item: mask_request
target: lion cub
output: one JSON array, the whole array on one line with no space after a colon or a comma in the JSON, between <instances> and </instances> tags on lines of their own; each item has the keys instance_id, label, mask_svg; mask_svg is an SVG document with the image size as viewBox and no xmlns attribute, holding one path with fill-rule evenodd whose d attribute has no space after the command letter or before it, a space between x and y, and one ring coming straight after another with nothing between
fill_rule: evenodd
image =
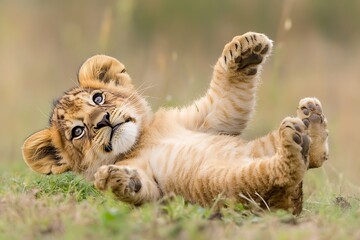
<instances>
[{"instance_id":1,"label":"lion cub","mask_svg":"<svg viewBox=\"0 0 360 240\"><path fill-rule=\"evenodd\" d=\"M205 95L191 105L183 108L160 109L154 115L145 99L139 94L131 83L131 79L122 63L112 57L97 55L90 58L80 68L78 75L79 86L72 88L56 101L50 120L50 126L30 136L25 142L23 148L23 155L26 162L35 171L45 174L57 174L69 171L83 174L89 179L94 180L95 187L101 190L110 189L120 200L135 204L157 200L165 194L173 193L183 196L186 200L203 205L210 205L219 194L237 201L246 203L246 198L251 198L264 207L292 209L294 213L300 213L302 206L302 180L307 169L319 167L328 157L328 143L327 122L322 110L321 103L315 98L305 98L301 100L297 109L297 117L286 117L281 123L279 128L266 136L252 141L246 141L240 137L254 111L255 96L262 64L270 54L273 44L264 34L250 32L243 35L234 37L232 41L226 45L214 68L210 87Z\"/></svg>"}]
</instances>

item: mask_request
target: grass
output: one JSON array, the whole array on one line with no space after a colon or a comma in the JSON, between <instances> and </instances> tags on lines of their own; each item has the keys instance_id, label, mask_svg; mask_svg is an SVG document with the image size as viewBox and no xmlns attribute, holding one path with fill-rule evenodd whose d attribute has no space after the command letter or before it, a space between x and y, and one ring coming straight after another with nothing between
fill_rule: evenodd
<instances>
[{"instance_id":1,"label":"grass","mask_svg":"<svg viewBox=\"0 0 360 240\"><path fill-rule=\"evenodd\" d=\"M2 174L0 178L0 239L148 239L273 239L358 239L360 235L360 202L359 195L342 196L334 192L334 188L320 171L308 174L305 185L306 199L303 212L300 216L295 217L284 211L269 212L265 211L249 211L239 204L215 212L210 208L206 208L187 203L180 197L174 197L137 207L116 201L110 193L103 194L99 192L83 179L70 173L56 176L41 176L27 170L10 173Z\"/></svg>"},{"instance_id":2,"label":"grass","mask_svg":"<svg viewBox=\"0 0 360 240\"><path fill-rule=\"evenodd\" d=\"M355 27L357 14L353 4L339 4L335 1L281 1L269 8L262 0L232 4L236 1L222 1L218 7L210 4L212 15L204 7L206 18L194 12L201 4L195 1L184 1L190 6L177 9L176 14L169 14L174 6L166 2L169 9L140 2L115 1L111 4L87 3L86 7L74 1L60 2L54 4L32 3L31 6L20 1L4 1L0 8L0 20L1 45L3 52L0 86L3 116L0 130L4 137L0 141L0 239L114 239L240 239L360 239L360 212L359 208L360 188L347 183L347 181L360 182L359 174L360 134L356 127L360 119L359 77L360 51L358 42L360 28ZM329 121L331 154L331 162L338 171L344 173L346 179L329 171L329 177L320 170L310 172L306 175L304 212L297 218L283 211L252 213L240 205L221 210L221 214L215 214L212 210L185 203L181 198L174 198L136 208L114 200L111 194L101 194L82 179L71 174L56 176L41 176L24 169L10 170L9 164L22 162L20 148L25 138L31 133L45 126L51 106L50 100L72 85L79 64L93 53L106 53L123 60L137 85L147 80L152 87L146 93L153 106L184 104L197 97L207 88L211 70L209 66L220 54L222 45L233 36L249 30L264 32L274 38L276 46L272 58L265 67L262 86L259 92L257 113L248 133L249 138L262 135L277 126L283 117L293 114L298 100L306 96L317 96L322 100ZM282 20L290 20L294 23L291 31L283 32ZM183 20L193 23L190 27ZM89 21L83 20L92 15Z\"/></svg>"}]
</instances>

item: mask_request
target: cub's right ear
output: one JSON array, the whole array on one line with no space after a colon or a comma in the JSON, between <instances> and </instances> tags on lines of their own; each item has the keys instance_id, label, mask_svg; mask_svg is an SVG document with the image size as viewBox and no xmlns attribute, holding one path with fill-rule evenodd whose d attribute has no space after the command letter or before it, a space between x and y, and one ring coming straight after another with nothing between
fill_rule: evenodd
<instances>
[{"instance_id":1,"label":"cub's right ear","mask_svg":"<svg viewBox=\"0 0 360 240\"><path fill-rule=\"evenodd\" d=\"M54 146L53 142L53 138L51 130L47 128L36 133L27 138L24 143L22 150L24 159L28 166L37 172L44 174L59 174L70 170L70 166L61 155L59 150Z\"/></svg>"},{"instance_id":2,"label":"cub's right ear","mask_svg":"<svg viewBox=\"0 0 360 240\"><path fill-rule=\"evenodd\" d=\"M78 80L80 85L84 88L90 87L91 88L105 88L112 85L116 87L117 86L127 86L131 85L131 80L130 76L126 73L125 66L120 62L116 59L112 57L104 55L95 55L85 61L81 67L78 74Z\"/></svg>"}]
</instances>

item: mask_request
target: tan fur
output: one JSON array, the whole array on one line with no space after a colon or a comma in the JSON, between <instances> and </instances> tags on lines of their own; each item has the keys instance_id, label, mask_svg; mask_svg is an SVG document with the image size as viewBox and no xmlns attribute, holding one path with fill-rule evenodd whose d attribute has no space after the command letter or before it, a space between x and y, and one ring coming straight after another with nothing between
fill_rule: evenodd
<instances>
[{"instance_id":1,"label":"tan fur","mask_svg":"<svg viewBox=\"0 0 360 240\"><path fill-rule=\"evenodd\" d=\"M24 158L28 165L36 171L47 174L56 174L69 170L83 174L94 181L95 186L101 190L111 189L120 200L136 204L156 200L165 194L174 193L183 196L186 200L204 205L210 205L219 194L228 198L245 203L251 200L263 207L291 209L297 214L301 212L302 204L302 180L307 167L320 167L328 157L326 120L322 112L321 102L314 98L306 98L300 101L296 117L284 119L277 130L261 138L251 141L245 141L241 135L252 115L255 104L255 95L262 64L271 51L272 43L265 35L251 32L236 37L226 45L221 56L215 66L210 87L205 96L185 108L161 109L152 115L149 106L131 84L131 80L123 64L108 56L98 55L86 60L79 72L79 86L68 91L56 104L52 115L50 127L32 135L24 143L23 152ZM72 138L76 125L86 130L78 139ZM105 96L105 102L99 105L95 104L96 93Z\"/></svg>"}]
</instances>

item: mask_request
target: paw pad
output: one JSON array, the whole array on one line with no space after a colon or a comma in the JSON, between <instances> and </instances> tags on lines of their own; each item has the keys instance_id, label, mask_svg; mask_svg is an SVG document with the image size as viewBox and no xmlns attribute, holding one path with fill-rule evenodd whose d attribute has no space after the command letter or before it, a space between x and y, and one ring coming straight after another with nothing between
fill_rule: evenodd
<instances>
[{"instance_id":1,"label":"paw pad","mask_svg":"<svg viewBox=\"0 0 360 240\"><path fill-rule=\"evenodd\" d=\"M259 52L262 47L262 46L263 45L259 44L255 46L254 50L255 52Z\"/></svg>"},{"instance_id":2,"label":"paw pad","mask_svg":"<svg viewBox=\"0 0 360 240\"><path fill-rule=\"evenodd\" d=\"M137 178L131 178L129 182L129 187L131 191L136 193L140 191L142 186L141 181Z\"/></svg>"},{"instance_id":3,"label":"paw pad","mask_svg":"<svg viewBox=\"0 0 360 240\"><path fill-rule=\"evenodd\" d=\"M267 53L269 49L269 45L266 45L262 51L261 50L260 54L266 54Z\"/></svg>"},{"instance_id":4,"label":"paw pad","mask_svg":"<svg viewBox=\"0 0 360 240\"><path fill-rule=\"evenodd\" d=\"M310 145L310 138L308 136L304 134L302 137L302 142L301 146L302 148L301 152L304 159L307 159L305 158L309 155Z\"/></svg>"},{"instance_id":5,"label":"paw pad","mask_svg":"<svg viewBox=\"0 0 360 240\"><path fill-rule=\"evenodd\" d=\"M302 142L302 138L300 134L296 133L294 133L293 138L293 139L296 143L300 145Z\"/></svg>"},{"instance_id":6,"label":"paw pad","mask_svg":"<svg viewBox=\"0 0 360 240\"><path fill-rule=\"evenodd\" d=\"M310 143L311 141L309 137L306 132L307 127L306 126L300 119L296 118L292 118L288 117L290 118L285 118L281 126L280 131L282 131L281 137L282 136L284 140L288 142L286 145L295 146L292 142L299 146L301 146L301 153L305 162L307 161L307 156L309 155Z\"/></svg>"},{"instance_id":7,"label":"paw pad","mask_svg":"<svg viewBox=\"0 0 360 240\"><path fill-rule=\"evenodd\" d=\"M324 118L322 109L321 104L319 100L315 98L305 98L300 101L298 109L298 117L302 120L304 124L308 127L313 123L322 123L324 122Z\"/></svg>"},{"instance_id":8,"label":"paw pad","mask_svg":"<svg viewBox=\"0 0 360 240\"><path fill-rule=\"evenodd\" d=\"M252 53L246 56L240 56L235 59L235 63L239 64L238 65L238 70L241 70L245 68L250 65L255 64L260 64L262 62L263 58L262 56L254 53Z\"/></svg>"}]
</instances>

